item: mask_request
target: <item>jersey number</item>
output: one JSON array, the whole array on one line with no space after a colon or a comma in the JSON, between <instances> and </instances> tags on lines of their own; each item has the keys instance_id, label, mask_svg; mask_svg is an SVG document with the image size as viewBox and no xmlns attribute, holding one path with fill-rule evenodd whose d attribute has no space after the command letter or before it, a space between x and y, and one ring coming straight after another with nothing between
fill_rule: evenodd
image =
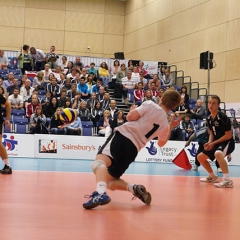
<instances>
[{"instance_id":1,"label":"jersey number","mask_svg":"<svg viewBox=\"0 0 240 240\"><path fill-rule=\"evenodd\" d=\"M156 133L157 129L161 126L159 124L155 124L154 122L153 127L145 136L148 140L152 134L153 135L155 131Z\"/></svg>"}]
</instances>

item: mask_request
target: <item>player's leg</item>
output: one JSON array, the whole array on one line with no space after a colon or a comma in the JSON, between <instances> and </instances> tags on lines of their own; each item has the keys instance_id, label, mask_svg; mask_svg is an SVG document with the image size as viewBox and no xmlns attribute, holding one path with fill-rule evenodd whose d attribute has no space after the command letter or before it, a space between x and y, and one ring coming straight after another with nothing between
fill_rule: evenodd
<instances>
[{"instance_id":1,"label":"player's leg","mask_svg":"<svg viewBox=\"0 0 240 240\"><path fill-rule=\"evenodd\" d=\"M1 170L0 171L1 174L12 174L12 170L10 166L8 157L7 152L3 144L2 145L2 140L0 143L0 156L2 159L4 163L5 164L3 169ZM2 135L0 133L0 139L2 139ZM1 126L0 128L1 132L2 132Z\"/></svg>"},{"instance_id":2,"label":"player's leg","mask_svg":"<svg viewBox=\"0 0 240 240\"><path fill-rule=\"evenodd\" d=\"M201 165L199 161L198 162L198 158L197 158L200 153L204 150L204 148L203 144L199 142L199 146L195 157L195 165L193 166L193 170L196 171L197 171L199 166Z\"/></svg>"},{"instance_id":3,"label":"player's leg","mask_svg":"<svg viewBox=\"0 0 240 240\"><path fill-rule=\"evenodd\" d=\"M203 182L210 182L214 183L218 182L218 177L214 174L210 164L208 161L208 159L214 159L214 156L211 156L215 153L212 151L203 151L203 152L199 154L197 158L201 165L205 168L209 175L209 176L205 178L201 178L200 181Z\"/></svg>"}]
</instances>

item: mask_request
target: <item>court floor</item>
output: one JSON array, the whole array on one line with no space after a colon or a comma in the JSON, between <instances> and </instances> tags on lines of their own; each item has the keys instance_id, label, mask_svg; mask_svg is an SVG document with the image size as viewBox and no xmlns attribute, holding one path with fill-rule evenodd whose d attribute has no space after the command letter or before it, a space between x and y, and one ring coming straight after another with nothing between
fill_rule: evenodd
<instances>
[{"instance_id":1,"label":"court floor","mask_svg":"<svg viewBox=\"0 0 240 240\"><path fill-rule=\"evenodd\" d=\"M240 166L230 166L230 171L234 184L234 189L216 189L213 184L199 183L199 176L205 176L205 171L200 167L198 172L182 170L173 164L151 163L133 163L124 175L124 179L132 183L141 183L152 193L152 203L149 207L145 205L138 199L132 200L132 196L129 192L113 191L108 193L112 200L109 204L90 210L82 209L82 203L88 200L84 196L92 193L95 189L95 179L90 168L91 161L75 160L32 159L15 158L11 160L11 165L14 171L12 175L0 175L0 240L86 240L134 239L149 240L189 240L228 239L232 240L239 239L240 229L240 206L239 202L240 196Z\"/></svg>"}]
</instances>

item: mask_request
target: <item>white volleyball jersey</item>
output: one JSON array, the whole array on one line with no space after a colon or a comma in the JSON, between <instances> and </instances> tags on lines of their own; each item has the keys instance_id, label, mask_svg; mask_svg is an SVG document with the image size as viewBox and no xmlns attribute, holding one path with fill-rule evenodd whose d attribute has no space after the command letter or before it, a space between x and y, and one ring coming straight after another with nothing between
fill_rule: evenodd
<instances>
[{"instance_id":1,"label":"white volleyball jersey","mask_svg":"<svg viewBox=\"0 0 240 240\"><path fill-rule=\"evenodd\" d=\"M160 106L155 103L151 101L146 101L141 104L141 106L136 109L140 115L139 119L132 121L127 122L120 126L114 129L119 132L123 135L131 140L139 151L145 146L147 142L157 137L163 141L167 139L169 135L170 130L166 112Z\"/></svg>"}]
</instances>

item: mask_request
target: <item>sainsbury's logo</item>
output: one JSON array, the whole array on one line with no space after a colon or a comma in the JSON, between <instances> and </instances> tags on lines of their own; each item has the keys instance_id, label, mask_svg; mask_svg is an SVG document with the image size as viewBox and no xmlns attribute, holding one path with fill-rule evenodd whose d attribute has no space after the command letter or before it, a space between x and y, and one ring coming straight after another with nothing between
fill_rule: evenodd
<instances>
[{"instance_id":1,"label":"sainsbury's logo","mask_svg":"<svg viewBox=\"0 0 240 240\"><path fill-rule=\"evenodd\" d=\"M62 144L62 149L65 150L75 150L86 151L90 152L91 151L95 151L96 149L97 148L93 145L91 146L87 145L73 144Z\"/></svg>"}]
</instances>

